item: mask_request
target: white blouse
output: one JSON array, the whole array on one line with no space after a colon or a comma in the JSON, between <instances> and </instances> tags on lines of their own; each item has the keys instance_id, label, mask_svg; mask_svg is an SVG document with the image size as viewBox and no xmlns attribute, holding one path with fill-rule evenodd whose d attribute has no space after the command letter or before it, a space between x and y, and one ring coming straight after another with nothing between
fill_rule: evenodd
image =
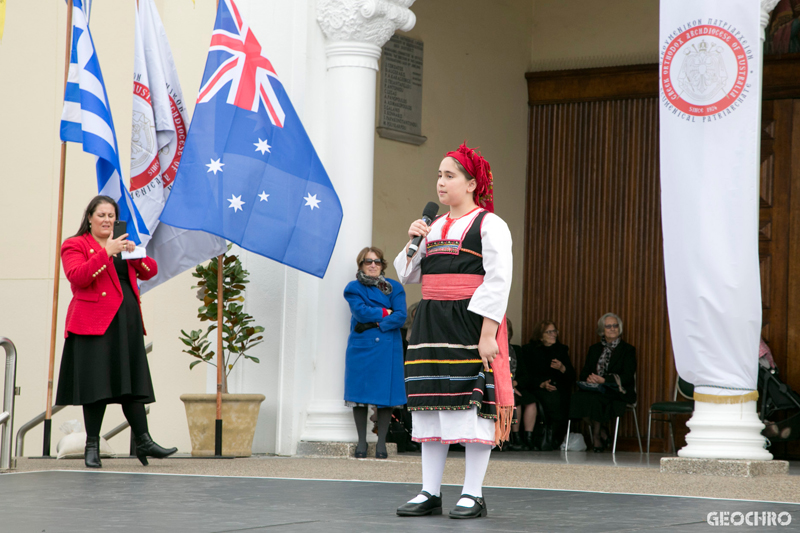
<instances>
[{"instance_id":1,"label":"white blouse","mask_svg":"<svg viewBox=\"0 0 800 533\"><path fill-rule=\"evenodd\" d=\"M482 261L485 272L484 281L476 290L471 300L467 310L500 323L506 311L512 278L512 239L507 224L499 217L492 213L487 213L481 226ZM427 250L427 242L443 239L442 230L445 223L446 215L438 219L432 224L430 233L422 241L419 250L408 263L405 248L400 252L394 262L401 284L421 283L421 261ZM446 238L452 240L463 240L467 230L481 210L475 211L452 222Z\"/></svg>"}]
</instances>

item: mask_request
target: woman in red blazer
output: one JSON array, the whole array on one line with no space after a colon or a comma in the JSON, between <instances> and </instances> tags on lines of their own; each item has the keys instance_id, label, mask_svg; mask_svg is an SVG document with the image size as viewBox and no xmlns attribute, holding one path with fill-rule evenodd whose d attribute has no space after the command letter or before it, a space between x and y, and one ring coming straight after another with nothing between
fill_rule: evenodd
<instances>
[{"instance_id":1,"label":"woman in red blazer","mask_svg":"<svg viewBox=\"0 0 800 533\"><path fill-rule=\"evenodd\" d=\"M61 249L62 263L73 294L67 313L64 344L56 400L56 405L82 405L87 435L84 461L87 467L101 468L99 453L100 430L107 403L120 403L135 437L137 456L144 466L148 464L147 456L162 458L177 452L177 448L165 449L153 442L149 434L144 404L155 401L144 344L144 333L137 279L148 280L157 274L157 263L151 258L124 260L119 257L122 251L132 252L136 247L125 234L113 239L113 228L120 212L116 202L108 196L96 196L87 206L78 233L64 242Z\"/></svg>"}]
</instances>

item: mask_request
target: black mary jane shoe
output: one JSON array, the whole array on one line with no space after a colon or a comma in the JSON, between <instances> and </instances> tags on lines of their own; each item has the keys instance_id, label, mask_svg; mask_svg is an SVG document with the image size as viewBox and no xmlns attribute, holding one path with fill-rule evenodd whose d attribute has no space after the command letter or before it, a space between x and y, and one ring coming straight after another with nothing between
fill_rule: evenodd
<instances>
[{"instance_id":1,"label":"black mary jane shoe","mask_svg":"<svg viewBox=\"0 0 800 533\"><path fill-rule=\"evenodd\" d=\"M449 512L449 517L455 519L468 519L482 517L486 517L488 513L486 507L485 500L481 497L477 497L463 493L460 498L467 498L471 499L476 503L471 507L462 507L457 505L454 509Z\"/></svg>"},{"instance_id":2,"label":"black mary jane shoe","mask_svg":"<svg viewBox=\"0 0 800 533\"><path fill-rule=\"evenodd\" d=\"M419 495L423 495L429 498L425 501L420 503L406 503L397 508L396 512L398 516L415 516L438 515L442 515L442 500L441 496L434 496L426 491L422 491Z\"/></svg>"}]
</instances>

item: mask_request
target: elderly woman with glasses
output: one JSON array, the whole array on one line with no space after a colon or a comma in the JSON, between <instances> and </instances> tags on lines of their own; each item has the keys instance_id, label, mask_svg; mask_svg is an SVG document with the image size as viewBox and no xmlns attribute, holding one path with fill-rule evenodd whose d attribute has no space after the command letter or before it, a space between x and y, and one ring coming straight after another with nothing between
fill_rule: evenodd
<instances>
[{"instance_id":1,"label":"elderly woman with glasses","mask_svg":"<svg viewBox=\"0 0 800 533\"><path fill-rule=\"evenodd\" d=\"M620 317L613 313L605 313L597 322L597 334L603 339L589 348L585 364L580 374L578 385L580 389L573 395L570 410L570 418L581 418L592 425L593 448L595 452L602 452L609 439L609 435L603 424L624 414L627 405L636 402L635 378L637 365L635 348L621 339L623 331L623 323Z\"/></svg>"},{"instance_id":2,"label":"elderly woman with glasses","mask_svg":"<svg viewBox=\"0 0 800 533\"><path fill-rule=\"evenodd\" d=\"M377 406L378 440L376 448L376 459L387 459L386 437L391 419L392 408L406 404L404 377L402 336L400 330L406 320L406 301L403 285L384 276L386 263L381 250L374 247L366 247L358 254L356 278L346 286L344 296L349 305L352 315L346 355L344 398L347 406L352 407L359 441L355 452L355 458L365 458L367 450L367 425L368 405Z\"/></svg>"},{"instance_id":3,"label":"elderly woman with glasses","mask_svg":"<svg viewBox=\"0 0 800 533\"><path fill-rule=\"evenodd\" d=\"M518 358L517 379L517 389L523 409L522 414L523 433L522 439L511 439L515 441L522 440L523 449L540 449L545 452L551 450L555 442L559 441L566 426L572 384L575 379L575 372L570 359L568 346L561 343L558 338L559 332L554 322L550 320L544 320L537 327L531 340L522 347ZM545 420L542 438L535 443L533 433L538 411L537 404L541 405Z\"/></svg>"}]
</instances>

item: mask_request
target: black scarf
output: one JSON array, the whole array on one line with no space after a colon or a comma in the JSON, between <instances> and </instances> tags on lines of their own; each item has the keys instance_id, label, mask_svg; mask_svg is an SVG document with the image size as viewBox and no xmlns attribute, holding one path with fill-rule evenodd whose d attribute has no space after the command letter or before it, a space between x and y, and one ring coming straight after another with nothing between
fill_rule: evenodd
<instances>
[{"instance_id":1,"label":"black scarf","mask_svg":"<svg viewBox=\"0 0 800 533\"><path fill-rule=\"evenodd\" d=\"M376 286L383 294L388 295L392 293L392 287L390 283L386 281L385 277L381 275L374 277L367 276L362 270L357 270L356 278L362 285L369 286Z\"/></svg>"}]
</instances>

